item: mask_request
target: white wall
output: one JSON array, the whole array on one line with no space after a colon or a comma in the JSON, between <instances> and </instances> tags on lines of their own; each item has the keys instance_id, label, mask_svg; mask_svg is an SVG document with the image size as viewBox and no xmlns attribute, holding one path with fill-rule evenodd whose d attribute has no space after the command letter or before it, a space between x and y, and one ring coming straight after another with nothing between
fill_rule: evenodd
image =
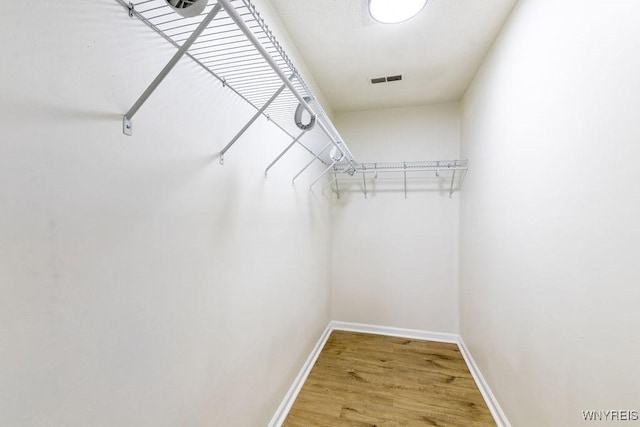
<instances>
[{"instance_id":1,"label":"white wall","mask_svg":"<svg viewBox=\"0 0 640 427\"><path fill-rule=\"evenodd\" d=\"M165 41L125 12L114 0L51 2L40 0L1 15L0 109L0 426L265 426L330 318L329 202L309 193L302 177L298 189L291 189L290 178L311 157L303 149L293 149L264 181L263 169L289 141L279 129L261 119L227 154L225 166L220 166L215 155L254 112L187 59L181 62L134 118L134 137L121 135L121 117L175 51Z\"/></svg>"},{"instance_id":2,"label":"white wall","mask_svg":"<svg viewBox=\"0 0 640 427\"><path fill-rule=\"evenodd\" d=\"M630 0L609 2L587 1L520 1L463 101L462 155L468 157L471 167L461 199L461 333L513 426L570 426L588 424L582 420L581 409L638 410L640 399L640 334L640 270L637 263L640 252L640 169L636 166L640 155L640 55L640 2Z\"/></svg>"},{"instance_id":3,"label":"white wall","mask_svg":"<svg viewBox=\"0 0 640 427\"><path fill-rule=\"evenodd\" d=\"M339 184L341 195L333 204L332 275L332 318L336 320L444 332L458 333L458 290L457 286L458 250L458 196L448 197L450 175L443 173L440 179L429 173L409 176L408 197L404 198L402 174L380 175L377 180L371 177L367 180L368 198L364 199L361 175L354 180L340 179ZM345 113L336 114L336 125L360 162L457 159L459 150L459 104L453 103L433 106Z\"/></svg>"}]
</instances>

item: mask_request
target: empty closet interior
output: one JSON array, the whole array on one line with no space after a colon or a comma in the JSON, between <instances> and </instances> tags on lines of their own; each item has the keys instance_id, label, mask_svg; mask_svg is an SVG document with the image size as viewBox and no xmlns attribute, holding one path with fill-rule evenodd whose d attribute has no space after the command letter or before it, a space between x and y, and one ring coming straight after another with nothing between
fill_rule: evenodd
<instances>
[{"instance_id":1,"label":"empty closet interior","mask_svg":"<svg viewBox=\"0 0 640 427\"><path fill-rule=\"evenodd\" d=\"M637 191L639 146L640 5L636 2L473 0L428 0L417 16L397 24L383 23L370 15L370 1L214 0L109 0L52 3L41 0L9 9L0 17L3 61L0 78L0 426L278 426L321 343L332 329L447 341L458 346L498 426L579 426L592 419L638 419L639 290L640 198Z\"/></svg>"}]
</instances>

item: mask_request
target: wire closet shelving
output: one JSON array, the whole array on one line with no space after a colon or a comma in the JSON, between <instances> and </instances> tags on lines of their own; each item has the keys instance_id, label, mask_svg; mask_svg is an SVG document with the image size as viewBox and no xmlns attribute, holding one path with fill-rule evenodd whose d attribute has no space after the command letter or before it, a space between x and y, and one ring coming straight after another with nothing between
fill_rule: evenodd
<instances>
[{"instance_id":1,"label":"wire closet shelving","mask_svg":"<svg viewBox=\"0 0 640 427\"><path fill-rule=\"evenodd\" d=\"M326 166L325 171L312 182L311 187L332 172L333 176L323 190L331 186L339 197L338 181L343 174L362 174L364 180L368 173L403 172L405 197L407 193L406 174L413 171L434 171L438 177L440 171L448 170L453 172L450 195L453 193L456 170L462 173L457 189L460 189L467 167L467 160L411 162L358 163L317 99L250 0L210 0L202 12L192 17L181 16L164 0L142 0L131 2L115 0L127 9L130 17L136 17L178 49L176 53L123 118L123 132L131 136L133 129L132 119L138 110L182 57L186 56L203 68L224 86L236 94L256 110L255 114L220 151L220 163L224 164L225 155L245 132L259 117L264 116L290 138L290 144L265 168L265 175L295 145L301 146L312 155L311 160L293 178L293 183L313 162L320 161ZM316 125L330 141L316 153L299 140Z\"/></svg>"}]
</instances>

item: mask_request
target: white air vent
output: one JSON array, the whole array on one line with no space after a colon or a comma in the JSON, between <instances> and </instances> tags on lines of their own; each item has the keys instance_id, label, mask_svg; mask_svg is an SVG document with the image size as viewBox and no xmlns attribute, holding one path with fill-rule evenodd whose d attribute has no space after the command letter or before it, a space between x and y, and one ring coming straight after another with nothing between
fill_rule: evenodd
<instances>
[{"instance_id":1,"label":"white air vent","mask_svg":"<svg viewBox=\"0 0 640 427\"><path fill-rule=\"evenodd\" d=\"M207 0L165 0L172 9L177 13L182 16L186 18L197 16L203 12L207 4Z\"/></svg>"},{"instance_id":2,"label":"white air vent","mask_svg":"<svg viewBox=\"0 0 640 427\"><path fill-rule=\"evenodd\" d=\"M391 76L383 77L372 78L371 81L372 84L376 84L389 82L398 81L402 80L402 75L395 75Z\"/></svg>"}]
</instances>

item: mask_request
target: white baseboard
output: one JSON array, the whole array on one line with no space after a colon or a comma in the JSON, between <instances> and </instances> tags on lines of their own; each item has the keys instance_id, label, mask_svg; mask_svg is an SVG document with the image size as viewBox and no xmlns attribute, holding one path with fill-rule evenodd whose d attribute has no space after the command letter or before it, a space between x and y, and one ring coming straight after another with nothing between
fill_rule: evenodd
<instances>
[{"instance_id":1,"label":"white baseboard","mask_svg":"<svg viewBox=\"0 0 640 427\"><path fill-rule=\"evenodd\" d=\"M355 323L332 321L330 324L331 330L339 330L374 334L424 340L449 343L458 343L459 336L456 334L433 332L410 329Z\"/></svg>"},{"instance_id":2,"label":"white baseboard","mask_svg":"<svg viewBox=\"0 0 640 427\"><path fill-rule=\"evenodd\" d=\"M458 345L468 367L496 423L498 427L511 427L511 426L506 416L475 362L464 342L461 336L459 336Z\"/></svg>"},{"instance_id":3,"label":"white baseboard","mask_svg":"<svg viewBox=\"0 0 640 427\"><path fill-rule=\"evenodd\" d=\"M284 398L268 425L270 427L280 427L283 423L300 391L309 374L321 352L332 331L331 322L330 322L311 352Z\"/></svg>"},{"instance_id":4,"label":"white baseboard","mask_svg":"<svg viewBox=\"0 0 640 427\"><path fill-rule=\"evenodd\" d=\"M318 341L270 422L268 427L281 427L292 406L331 333L336 330L376 334L399 337L457 344L470 371L498 427L511 427L505 415L473 359L460 335L456 334L435 332L346 322L331 321Z\"/></svg>"}]
</instances>

